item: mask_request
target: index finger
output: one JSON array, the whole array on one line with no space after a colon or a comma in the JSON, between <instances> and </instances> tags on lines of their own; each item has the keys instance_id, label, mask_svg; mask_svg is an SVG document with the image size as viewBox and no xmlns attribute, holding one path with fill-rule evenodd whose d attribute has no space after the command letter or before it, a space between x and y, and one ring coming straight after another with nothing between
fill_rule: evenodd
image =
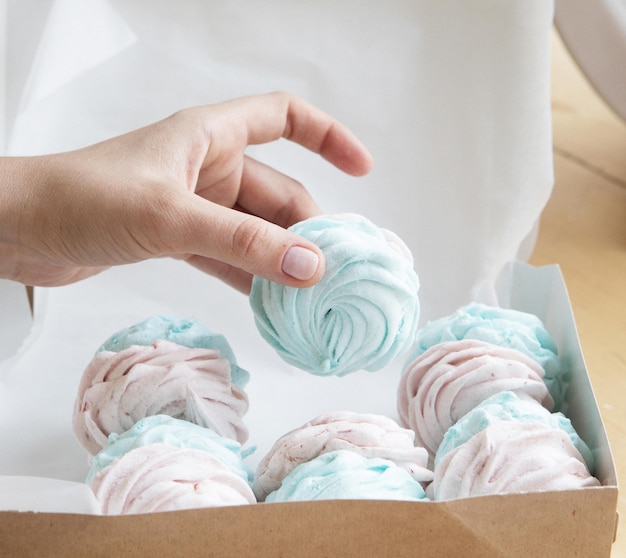
<instances>
[{"instance_id":1,"label":"index finger","mask_svg":"<svg viewBox=\"0 0 626 558\"><path fill-rule=\"evenodd\" d=\"M358 138L345 126L317 107L296 96L286 93L278 92L238 99L230 102L238 105L236 110L244 109L248 134L248 144L260 144L276 140L282 137L299 144L317 154L348 174L355 176L362 176L370 171L373 163L371 154Z\"/></svg>"}]
</instances>

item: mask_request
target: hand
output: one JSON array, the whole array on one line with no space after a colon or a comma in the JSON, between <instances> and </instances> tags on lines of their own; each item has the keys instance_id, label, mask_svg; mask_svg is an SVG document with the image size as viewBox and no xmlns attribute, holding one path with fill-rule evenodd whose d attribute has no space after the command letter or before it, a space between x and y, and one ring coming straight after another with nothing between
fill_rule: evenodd
<instances>
[{"instance_id":1,"label":"hand","mask_svg":"<svg viewBox=\"0 0 626 558\"><path fill-rule=\"evenodd\" d=\"M307 287L318 281L324 270L323 254L313 243L283 228L321 212L317 205L300 183L245 155L246 146L286 138L314 151L347 173L357 176L367 173L373 164L369 153L347 129L319 109L294 96L282 92L239 99L216 105L185 109L155 124L77 151L39 157L5 158L0 164L0 276L32 285L63 285L92 275L110 266L165 256L181 258L247 293L253 273L295 287Z\"/></svg>"}]
</instances>

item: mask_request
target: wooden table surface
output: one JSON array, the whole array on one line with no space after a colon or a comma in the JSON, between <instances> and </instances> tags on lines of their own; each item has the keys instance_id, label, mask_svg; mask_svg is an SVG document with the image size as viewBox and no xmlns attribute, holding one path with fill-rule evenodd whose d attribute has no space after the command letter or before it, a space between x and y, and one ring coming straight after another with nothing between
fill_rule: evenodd
<instances>
[{"instance_id":1,"label":"wooden table surface","mask_svg":"<svg viewBox=\"0 0 626 558\"><path fill-rule=\"evenodd\" d=\"M611 445L618 476L623 484L626 480L626 123L608 108L585 79L555 32L553 39L552 94L555 178L553 194L542 215L538 240L530 263L537 265L558 263L562 269L571 299L586 362ZM619 558L626 557L626 491L619 497L618 510L622 519L612 556Z\"/></svg>"}]
</instances>

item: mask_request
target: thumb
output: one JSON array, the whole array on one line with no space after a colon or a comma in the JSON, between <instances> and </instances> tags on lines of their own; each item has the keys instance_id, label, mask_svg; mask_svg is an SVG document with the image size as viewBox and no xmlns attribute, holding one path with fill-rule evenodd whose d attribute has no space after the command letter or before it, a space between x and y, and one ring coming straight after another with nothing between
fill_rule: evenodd
<instances>
[{"instance_id":1,"label":"thumb","mask_svg":"<svg viewBox=\"0 0 626 558\"><path fill-rule=\"evenodd\" d=\"M184 225L179 221L176 228L182 235L176 251L183 254L191 254L219 261L252 274L286 285L296 287L308 287L316 283L323 276L325 265L324 257L319 247L312 242L292 232L258 217L216 204L192 194L193 198L192 209Z\"/></svg>"}]
</instances>

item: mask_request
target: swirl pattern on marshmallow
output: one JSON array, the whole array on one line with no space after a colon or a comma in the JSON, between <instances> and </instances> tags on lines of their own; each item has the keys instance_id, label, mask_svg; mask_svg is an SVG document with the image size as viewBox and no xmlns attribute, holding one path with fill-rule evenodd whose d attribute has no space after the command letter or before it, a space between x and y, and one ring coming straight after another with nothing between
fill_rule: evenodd
<instances>
[{"instance_id":1,"label":"swirl pattern on marshmallow","mask_svg":"<svg viewBox=\"0 0 626 558\"><path fill-rule=\"evenodd\" d=\"M231 382L230 365L226 359L220 358L217 350L187 348L167 341L158 341L149 346L133 346L119 352L102 351L97 353L85 370L80 382L73 415L73 430L79 442L93 456L106 445L109 434L125 432L144 417L160 414L181 418L211 429L223 436L245 443L249 434L242 419L248 408L248 397L242 389Z\"/></svg>"},{"instance_id":2,"label":"swirl pattern on marshmallow","mask_svg":"<svg viewBox=\"0 0 626 558\"><path fill-rule=\"evenodd\" d=\"M595 462L592 451L580 437L574 428L570 420L560 412L552 413L534 400L520 399L514 392L501 392L490 397L462 417L446 431L435 457L435 468L445 454L464 443L493 423L504 421L539 422L551 427L563 430L568 436L583 458L589 470L593 473L595 466Z\"/></svg>"},{"instance_id":3,"label":"swirl pattern on marshmallow","mask_svg":"<svg viewBox=\"0 0 626 558\"><path fill-rule=\"evenodd\" d=\"M300 289L286 286L258 277L253 278L250 302L259 332L287 363L317 375L343 375L360 370L374 371L384 367L413 344L419 316L419 281L413 267L413 259L407 247L395 234L380 228L361 216L347 214L312 218L292 226L291 230L316 243L323 251L326 261L326 270L321 280L314 286Z\"/></svg>"},{"instance_id":4,"label":"swirl pattern on marshmallow","mask_svg":"<svg viewBox=\"0 0 626 558\"><path fill-rule=\"evenodd\" d=\"M157 315L119 331L109 337L99 348L97 352L104 351L119 352L135 345L148 346L159 340L166 340L190 348L217 349L221 357L227 359L231 364L231 371L232 381L243 389L249 380L249 373L238 366L233 350L224 336L213 332L194 319L177 319L167 316Z\"/></svg>"},{"instance_id":5,"label":"swirl pattern on marshmallow","mask_svg":"<svg viewBox=\"0 0 626 558\"><path fill-rule=\"evenodd\" d=\"M157 443L133 449L96 474L90 485L101 506L102 513L106 515L134 514L172 511L208 507L242 505L255 503L254 495L249 484L220 460L205 451L186 448L176 448L166 444Z\"/></svg>"},{"instance_id":6,"label":"swirl pattern on marshmallow","mask_svg":"<svg viewBox=\"0 0 626 558\"><path fill-rule=\"evenodd\" d=\"M408 364L401 378L398 390L398 408L401 424L414 430L416 434L416 445L424 446L433 459L447 429L470 410L489 397L503 391L512 391L522 398L535 400L550 410L554 404L543 379L544 372L539 364L519 351L475 340L463 340L441 343L432 347Z\"/></svg>"},{"instance_id":7,"label":"swirl pattern on marshmallow","mask_svg":"<svg viewBox=\"0 0 626 558\"><path fill-rule=\"evenodd\" d=\"M155 415L144 418L139 421L127 431L121 434L113 433L109 435L107 444L92 460L91 466L86 482L90 483L99 472L130 451L136 448L156 443L165 444L172 447L205 451L226 464L236 473L251 485L253 481L253 472L242 460L248 454L243 451L241 445L235 440L221 436L212 430L187 421L174 418L167 415Z\"/></svg>"},{"instance_id":8,"label":"swirl pattern on marshmallow","mask_svg":"<svg viewBox=\"0 0 626 558\"><path fill-rule=\"evenodd\" d=\"M407 471L413 479L425 485L432 481L433 473L427 468L428 455L425 449L414 446L415 432L400 427L396 422L384 416L343 411L322 415L279 438L258 466L254 487L257 498L261 501L270 493L278 489L286 476L298 465L312 460L322 454L340 450L347 450L368 458L380 458L388 460Z\"/></svg>"},{"instance_id":9,"label":"swirl pattern on marshmallow","mask_svg":"<svg viewBox=\"0 0 626 558\"><path fill-rule=\"evenodd\" d=\"M502 421L490 425L463 444L446 454L435 469L435 478L427 490L433 499L438 500L497 494L577 489L601 485L599 481L590 474L582 457L563 430L539 423L512 421Z\"/></svg>"},{"instance_id":10,"label":"swirl pattern on marshmallow","mask_svg":"<svg viewBox=\"0 0 626 558\"><path fill-rule=\"evenodd\" d=\"M280 488L268 495L265 502L278 502L339 499L409 500L414 501L427 499L424 489L407 471L388 460L377 458L368 458L348 450L339 450L320 455L312 460L298 465L284 478Z\"/></svg>"},{"instance_id":11,"label":"swirl pattern on marshmallow","mask_svg":"<svg viewBox=\"0 0 626 558\"><path fill-rule=\"evenodd\" d=\"M536 315L516 310L486 305L479 303L470 303L450 315L428 323L418 331L416 342L410 353L409 362L434 345L442 342L466 339L474 339L518 350L538 362L544 370L544 379L558 408L564 403L569 377L562 369L556 345L543 323Z\"/></svg>"}]
</instances>

